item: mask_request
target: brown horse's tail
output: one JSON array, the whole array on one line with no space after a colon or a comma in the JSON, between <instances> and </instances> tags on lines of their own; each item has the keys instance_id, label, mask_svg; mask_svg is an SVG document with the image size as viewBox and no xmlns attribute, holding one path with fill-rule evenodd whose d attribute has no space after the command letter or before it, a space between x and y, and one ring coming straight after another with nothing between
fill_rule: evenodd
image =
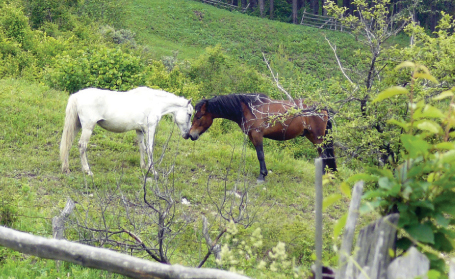
<instances>
[{"instance_id":1,"label":"brown horse's tail","mask_svg":"<svg viewBox=\"0 0 455 279\"><path fill-rule=\"evenodd\" d=\"M72 143L76 135L80 128L80 121L78 116L77 109L76 99L73 94L69 99L66 109L66 113L65 120L60 147L60 157L62 164L62 172L67 173L69 172L69 165L68 158Z\"/></svg>"},{"instance_id":2,"label":"brown horse's tail","mask_svg":"<svg viewBox=\"0 0 455 279\"><path fill-rule=\"evenodd\" d=\"M323 157L322 155L323 161L323 166L325 170L326 166L333 171L337 171L337 168L335 158L333 143L333 139L331 135L325 140L324 139L323 150ZM325 136L326 136L331 132L332 128L332 123L329 118L327 122L327 124L325 132Z\"/></svg>"}]
</instances>

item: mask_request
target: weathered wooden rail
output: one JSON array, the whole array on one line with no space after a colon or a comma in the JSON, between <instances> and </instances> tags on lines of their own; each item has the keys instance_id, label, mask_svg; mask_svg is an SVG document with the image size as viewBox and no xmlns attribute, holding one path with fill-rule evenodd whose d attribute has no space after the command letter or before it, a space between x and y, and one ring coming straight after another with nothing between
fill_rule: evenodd
<instances>
[{"instance_id":1,"label":"weathered wooden rail","mask_svg":"<svg viewBox=\"0 0 455 279\"><path fill-rule=\"evenodd\" d=\"M336 31L347 32L351 32L352 28L347 27L342 24L341 22L334 18L329 16L325 16L312 14L305 11L303 11L301 20L300 25L301 25L322 29L328 29Z\"/></svg>"}]
</instances>

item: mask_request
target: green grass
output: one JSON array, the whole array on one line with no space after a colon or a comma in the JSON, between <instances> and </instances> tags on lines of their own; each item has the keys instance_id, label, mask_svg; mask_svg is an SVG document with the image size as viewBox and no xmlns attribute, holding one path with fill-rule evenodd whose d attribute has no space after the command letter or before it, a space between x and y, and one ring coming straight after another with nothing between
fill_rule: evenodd
<instances>
[{"instance_id":1,"label":"green grass","mask_svg":"<svg viewBox=\"0 0 455 279\"><path fill-rule=\"evenodd\" d=\"M353 55L353 50L359 47L351 35L344 33L317 29L304 26L289 24L246 15L236 12L231 12L195 1L171 0L167 1L153 0L132 0L129 11L131 17L126 23L126 27L136 32L138 42L149 47L150 51L158 57L169 55L175 50L179 50L179 59L195 59L202 53L206 47L220 44L229 55L244 63L255 67L268 76L269 74L262 56L263 51L271 61L279 52L280 48L284 48L284 53L289 61L296 67L294 74L306 73L322 80L341 74L334 58L333 53L326 41L324 35L337 46L338 54L345 66L353 66L357 64ZM274 70L283 75L288 71L276 64Z\"/></svg>"},{"instance_id":2,"label":"green grass","mask_svg":"<svg viewBox=\"0 0 455 279\"><path fill-rule=\"evenodd\" d=\"M74 142L70 157L71 175L61 175L58 151L67 97L67 93L52 90L40 85L18 80L0 80L0 93L2 113L0 119L3 127L0 136L0 170L2 174L0 181L1 203L13 206L15 218L8 225L16 229L47 237L51 236L51 218L61 211L68 196L78 201L80 206L96 202L87 197L87 192L96 194L105 191L115 191L118 184L123 192L130 194L142 192L142 171L139 167L139 154L134 132L119 134L107 132L97 126L89 143L88 158L94 175L93 180L86 183L86 178L81 171L78 151ZM255 152L251 147L244 148L245 138L238 128L224 136L209 131L197 141L183 140L168 117L161 122L157 134L155 153L156 159L161 153L161 148L173 129L169 147L163 160L162 167L175 163L173 179L178 196L185 197L191 202L191 214L196 220L177 243L187 241L186 245L205 254L206 249L200 236L201 223L199 219L202 214L213 214L214 210L207 192L208 180L212 199L221 199L226 176L228 190L235 184L257 185L258 164ZM266 161L271 172L265 184L254 186L250 194L261 201L266 199L264 206L257 209L266 213L256 221L253 228L261 227L265 241L264 253L279 241L285 241L288 245L288 252L304 266L309 267L312 261L314 229L314 167L312 161L294 159L292 155L285 152L269 152L265 149ZM82 270L66 264L59 273L52 270L50 261L13 253L1 248L0 278L8 278L12 268L16 268L20 278L59 275L69 273L75 276ZM330 248L332 241L329 236L333 222L343 213L340 209L325 216L325 261L330 261L334 254ZM188 249L178 248L172 263L195 265L203 254L188 256ZM325 190L325 196L335 192L336 188L331 186ZM348 176L351 172L340 167L341 176ZM26 269L30 262L32 258L36 269ZM215 266L211 260L206 266ZM277 204L271 209L267 208L273 203Z\"/></svg>"},{"instance_id":3,"label":"green grass","mask_svg":"<svg viewBox=\"0 0 455 279\"><path fill-rule=\"evenodd\" d=\"M188 209L179 209L179 213L185 210L194 220L175 242L176 250L171 262L195 267L207 250L201 234L201 215L206 215L214 226L212 232L216 236L217 224L213 217L215 209L211 200L221 200L225 185L230 191L234 186L253 185L250 194L252 201L258 203L257 210L263 213L249 229L240 232L245 237L259 226L264 236L264 244L260 256L265 257L268 251L280 241L286 242L289 256L294 258L307 271L311 265L314 246L314 147L307 141L298 140L282 143L265 140L265 153L267 166L270 172L265 184L255 185L259 167L255 151L235 124L222 125L220 120L216 120L212 128L197 141L183 140L169 117L160 123L156 138L155 158L160 157L162 147L169 135L173 132L160 169L174 167L171 177L177 198L185 197L192 203ZM74 142L70 157L71 174L64 175L60 173L59 146L67 97L67 93L50 89L42 85L21 80L1 79L0 84L0 186L0 212L3 224L16 229L47 237L52 236L51 219L62 210L68 196L78 202L77 209L90 208L94 219L98 218L97 200L102 194L122 192L130 196L141 196L144 172L139 168L139 155L135 132L121 134L109 133L97 126L89 143L88 160L94 175L93 179L87 178L81 171L79 153ZM352 52L358 45L349 35L267 20L219 9L193 1L181 0L133 0L128 8L131 16L125 26L137 33L137 39L140 44L147 45L153 56L159 58L178 50L180 59L195 59L204 52L206 47L220 44L227 53L246 65L257 68L265 75L270 75L262 59L262 52L271 57L273 69L283 76L292 77L296 73L323 80L340 74L332 53L324 38L324 34L338 46L338 54L346 64L355 65ZM76 278L117 278L105 272L90 270L66 263L58 270L53 261L36 258L0 248L0 278L61 278L69 276ZM347 208L345 201L324 213L324 263L335 265L331 227ZM306 150L301 159L295 159L291 149L284 146L302 144ZM342 180L354 173L341 164L338 175ZM325 197L338 191L336 185L328 185L324 190ZM77 240L75 231L69 227L68 235L69 240ZM286 71L287 63L279 63L279 55L294 66ZM211 258L206 267L216 267ZM113 221L116 216L108 215Z\"/></svg>"}]
</instances>

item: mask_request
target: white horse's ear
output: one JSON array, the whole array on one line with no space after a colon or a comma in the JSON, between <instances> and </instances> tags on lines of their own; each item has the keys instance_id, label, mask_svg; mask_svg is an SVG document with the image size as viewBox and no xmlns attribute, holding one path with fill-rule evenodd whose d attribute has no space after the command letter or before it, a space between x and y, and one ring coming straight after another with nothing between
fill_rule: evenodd
<instances>
[{"instance_id":1,"label":"white horse's ear","mask_svg":"<svg viewBox=\"0 0 455 279\"><path fill-rule=\"evenodd\" d=\"M186 105L190 105L191 104L192 98L191 98L188 100L188 104Z\"/></svg>"}]
</instances>

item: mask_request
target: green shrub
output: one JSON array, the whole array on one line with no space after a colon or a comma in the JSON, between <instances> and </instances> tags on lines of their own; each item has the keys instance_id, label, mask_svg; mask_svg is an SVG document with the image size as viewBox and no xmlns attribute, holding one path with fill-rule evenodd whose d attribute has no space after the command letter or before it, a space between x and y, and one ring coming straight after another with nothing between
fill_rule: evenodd
<instances>
[{"instance_id":1,"label":"green shrub","mask_svg":"<svg viewBox=\"0 0 455 279\"><path fill-rule=\"evenodd\" d=\"M208 47L205 53L198 58L192 65L188 73L189 77L194 81L201 84L201 94L204 96L220 95L234 93L250 93L265 92L269 84L267 80L255 70L250 68L235 61L224 53L220 45L213 47Z\"/></svg>"},{"instance_id":2,"label":"green shrub","mask_svg":"<svg viewBox=\"0 0 455 279\"><path fill-rule=\"evenodd\" d=\"M409 90L403 87L394 87L380 93L373 102L379 102L397 95L405 95L410 106L409 119L390 119L389 124L399 126L403 131L400 137L402 147L401 162L394 170L386 169L368 168L365 174L358 174L350 178L351 182L362 179L375 184L375 188L365 193L363 197L368 201L364 209L378 209L384 215L396 212L400 213L399 227L403 229L398 235L397 247L406 251L411 245L415 245L425 252L431 261L431 268L444 272L445 268L445 260L439 256L443 253L452 252L455 248L453 242L455 232L450 225L455 223L455 207L453 203L455 196L454 188L455 174L455 145L450 139L455 137L455 132L450 132L455 125L454 102L454 89L444 92L433 98L431 103L425 100L427 96L416 96L414 90L420 79L436 81L430 74L426 67L409 62L404 62L397 68L410 67L413 72Z\"/></svg>"},{"instance_id":3,"label":"green shrub","mask_svg":"<svg viewBox=\"0 0 455 279\"><path fill-rule=\"evenodd\" d=\"M73 93L83 88L90 87L94 87L120 91L125 91L144 84L145 73L144 72L145 66L138 57L123 51L119 48L113 49L103 46L98 46L100 47L77 51L74 57L67 54L60 55L55 58L54 67L49 70L45 78L49 85Z\"/></svg>"}]
</instances>

